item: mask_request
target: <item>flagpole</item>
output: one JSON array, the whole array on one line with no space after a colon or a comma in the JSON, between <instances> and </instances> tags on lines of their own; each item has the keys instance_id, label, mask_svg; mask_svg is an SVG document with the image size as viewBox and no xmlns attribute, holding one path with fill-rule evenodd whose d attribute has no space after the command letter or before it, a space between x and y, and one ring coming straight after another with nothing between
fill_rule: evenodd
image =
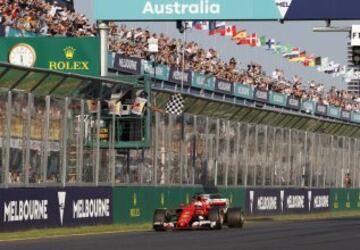
<instances>
[{"instance_id":1,"label":"flagpole","mask_svg":"<svg viewBox=\"0 0 360 250\"><path fill-rule=\"evenodd\" d=\"M183 93L184 78L184 74L185 68L184 70L185 64L185 52L186 36L186 32L187 28L186 25L183 33L183 44L182 61L182 69L181 86L181 93Z\"/></svg>"}]
</instances>

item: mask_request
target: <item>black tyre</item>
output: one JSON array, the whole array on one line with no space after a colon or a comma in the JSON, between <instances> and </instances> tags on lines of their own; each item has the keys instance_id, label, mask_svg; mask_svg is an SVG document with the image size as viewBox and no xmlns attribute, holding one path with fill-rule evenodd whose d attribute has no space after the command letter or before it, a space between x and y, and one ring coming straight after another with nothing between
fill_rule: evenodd
<instances>
[{"instance_id":1,"label":"black tyre","mask_svg":"<svg viewBox=\"0 0 360 250\"><path fill-rule=\"evenodd\" d=\"M233 207L235 208L229 208L227 211L227 224L229 228L242 228L244 224L245 219L244 218L244 214L241 208L237 207Z\"/></svg>"},{"instance_id":2,"label":"black tyre","mask_svg":"<svg viewBox=\"0 0 360 250\"><path fill-rule=\"evenodd\" d=\"M153 229L156 231L165 231L163 224L167 222L167 210L165 209L156 209L153 216Z\"/></svg>"},{"instance_id":3,"label":"black tyre","mask_svg":"<svg viewBox=\"0 0 360 250\"><path fill-rule=\"evenodd\" d=\"M221 212L219 208L213 207L215 208L210 208L208 215L208 218L211 223L214 223L215 221L215 227L214 225L213 229L221 229L222 227L222 225Z\"/></svg>"}]
</instances>

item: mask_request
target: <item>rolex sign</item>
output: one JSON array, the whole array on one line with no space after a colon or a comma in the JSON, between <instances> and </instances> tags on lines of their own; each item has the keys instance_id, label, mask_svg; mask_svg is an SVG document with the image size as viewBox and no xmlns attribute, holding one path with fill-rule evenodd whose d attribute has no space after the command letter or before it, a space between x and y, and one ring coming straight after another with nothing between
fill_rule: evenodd
<instances>
[{"instance_id":1,"label":"rolex sign","mask_svg":"<svg viewBox=\"0 0 360 250\"><path fill-rule=\"evenodd\" d=\"M1 38L0 43L5 46L0 46L0 60L12 64L27 67L34 67L43 68L51 70L77 74L96 76L100 76L100 43L99 39L94 37L90 38L38 37L34 38Z\"/></svg>"}]
</instances>

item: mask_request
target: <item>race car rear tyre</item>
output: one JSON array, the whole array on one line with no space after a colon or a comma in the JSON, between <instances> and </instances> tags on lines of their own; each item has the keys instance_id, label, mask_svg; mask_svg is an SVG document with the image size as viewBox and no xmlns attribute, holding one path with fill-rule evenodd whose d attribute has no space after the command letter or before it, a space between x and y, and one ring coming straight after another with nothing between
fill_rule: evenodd
<instances>
[{"instance_id":1,"label":"race car rear tyre","mask_svg":"<svg viewBox=\"0 0 360 250\"><path fill-rule=\"evenodd\" d=\"M165 209L156 209L153 216L153 229L156 231L165 231L163 224L167 222L167 210Z\"/></svg>"},{"instance_id":2,"label":"race car rear tyre","mask_svg":"<svg viewBox=\"0 0 360 250\"><path fill-rule=\"evenodd\" d=\"M208 216L210 223L214 223L215 221L215 226L211 227L214 229L221 229L222 227L221 216L221 212L219 208L215 207L209 209Z\"/></svg>"},{"instance_id":3,"label":"race car rear tyre","mask_svg":"<svg viewBox=\"0 0 360 250\"><path fill-rule=\"evenodd\" d=\"M244 214L241 208L237 207L233 207L235 208L228 208L227 213L227 224L229 228L242 228L244 224Z\"/></svg>"}]
</instances>

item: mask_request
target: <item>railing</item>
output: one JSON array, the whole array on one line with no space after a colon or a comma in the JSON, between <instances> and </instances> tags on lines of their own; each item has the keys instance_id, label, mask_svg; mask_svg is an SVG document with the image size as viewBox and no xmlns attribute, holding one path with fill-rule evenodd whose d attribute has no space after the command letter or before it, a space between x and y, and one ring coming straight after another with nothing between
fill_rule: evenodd
<instances>
[{"instance_id":1,"label":"railing","mask_svg":"<svg viewBox=\"0 0 360 250\"><path fill-rule=\"evenodd\" d=\"M208 93L224 95L234 98L238 98L265 103L280 108L284 108L299 112L304 112L310 115L334 119L345 122L350 122L356 124L360 124L360 112L350 111L337 107L329 105L324 105L311 100L302 100L280 93L272 91L265 91L257 89L253 86L240 83L235 83L220 79L210 75L206 75L188 70L183 72L175 68L164 65L156 65L155 68L151 62L138 58L128 57L110 52L108 60L113 69L120 72L129 74L140 75L145 74L162 81L178 84L182 84L186 89L191 88L199 89ZM182 78L184 79L182 83Z\"/></svg>"}]
</instances>

